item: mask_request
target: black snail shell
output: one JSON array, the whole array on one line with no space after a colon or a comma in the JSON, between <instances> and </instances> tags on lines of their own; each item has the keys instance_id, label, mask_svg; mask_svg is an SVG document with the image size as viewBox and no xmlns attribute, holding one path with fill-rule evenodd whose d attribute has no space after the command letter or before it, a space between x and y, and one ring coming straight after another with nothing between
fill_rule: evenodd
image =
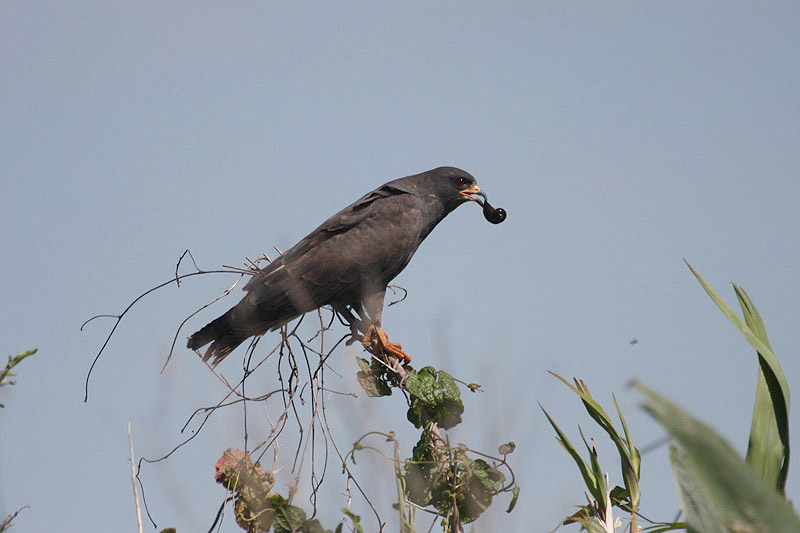
<instances>
[{"instance_id":1,"label":"black snail shell","mask_svg":"<svg viewBox=\"0 0 800 533\"><path fill-rule=\"evenodd\" d=\"M496 208L496 209L489 204L486 200L483 205L483 213L486 220L493 224L497 224L501 223L506 219L507 215L506 211L502 208Z\"/></svg>"}]
</instances>

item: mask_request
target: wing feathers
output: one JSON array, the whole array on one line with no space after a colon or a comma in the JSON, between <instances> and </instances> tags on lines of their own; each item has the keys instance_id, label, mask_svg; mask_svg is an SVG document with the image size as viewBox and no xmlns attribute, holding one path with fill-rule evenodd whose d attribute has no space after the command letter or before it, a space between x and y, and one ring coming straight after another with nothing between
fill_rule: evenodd
<instances>
[{"instance_id":1,"label":"wing feathers","mask_svg":"<svg viewBox=\"0 0 800 533\"><path fill-rule=\"evenodd\" d=\"M252 277L243 289L248 293L237 305L190 337L187 346L196 350L211 342L203 360L213 358L214 365L250 336L263 334L306 312L328 304L355 305L368 296L384 290L386 286L406 265L418 246L423 229L419 197L401 184L391 182L371 192L330 218L298 243Z\"/></svg>"}]
</instances>

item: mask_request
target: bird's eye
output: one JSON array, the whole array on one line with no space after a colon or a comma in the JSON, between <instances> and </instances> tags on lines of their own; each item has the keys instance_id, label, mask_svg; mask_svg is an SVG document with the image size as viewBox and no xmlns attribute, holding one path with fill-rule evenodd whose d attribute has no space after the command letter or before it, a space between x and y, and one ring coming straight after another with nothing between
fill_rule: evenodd
<instances>
[{"instance_id":1,"label":"bird's eye","mask_svg":"<svg viewBox=\"0 0 800 533\"><path fill-rule=\"evenodd\" d=\"M468 182L467 178L461 177L457 177L455 181L456 185L461 188L467 186Z\"/></svg>"}]
</instances>

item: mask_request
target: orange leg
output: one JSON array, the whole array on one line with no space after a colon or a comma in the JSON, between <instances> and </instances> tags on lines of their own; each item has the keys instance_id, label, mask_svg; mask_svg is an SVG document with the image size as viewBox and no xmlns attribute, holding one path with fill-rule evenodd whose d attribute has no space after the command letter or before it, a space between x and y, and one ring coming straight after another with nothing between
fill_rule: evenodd
<instances>
[{"instance_id":1,"label":"orange leg","mask_svg":"<svg viewBox=\"0 0 800 533\"><path fill-rule=\"evenodd\" d=\"M383 351L396 357L406 363L411 361L411 358L402 349L402 345L390 342L386 333L379 327L373 324L369 328L363 339L363 346L368 349L372 347L373 337L377 335L377 340Z\"/></svg>"}]
</instances>

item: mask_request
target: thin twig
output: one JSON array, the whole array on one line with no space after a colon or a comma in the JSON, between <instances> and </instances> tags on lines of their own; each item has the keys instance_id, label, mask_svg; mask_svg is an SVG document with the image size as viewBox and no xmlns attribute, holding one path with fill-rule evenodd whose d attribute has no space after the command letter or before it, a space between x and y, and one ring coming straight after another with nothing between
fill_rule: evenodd
<instances>
[{"instance_id":1,"label":"thin twig","mask_svg":"<svg viewBox=\"0 0 800 533\"><path fill-rule=\"evenodd\" d=\"M190 253L189 254L197 270L194 272L178 275L177 270L182 260L188 252L188 249L180 258L176 267L176 276L145 291L128 304L124 310L118 315L108 314L99 314L92 317L85 321L79 328L81 332L86 325L99 318L114 318L115 322L98 352L95 356L90 367L85 380L85 389L84 402L88 402L88 391L89 381L94 368L103 352L104 352L120 323L127 313L141 300L146 296L160 289L173 283L179 284L182 279L198 275L224 273L225 274L242 274L232 270L202 270L198 268L196 263Z\"/></svg>"}]
</instances>

